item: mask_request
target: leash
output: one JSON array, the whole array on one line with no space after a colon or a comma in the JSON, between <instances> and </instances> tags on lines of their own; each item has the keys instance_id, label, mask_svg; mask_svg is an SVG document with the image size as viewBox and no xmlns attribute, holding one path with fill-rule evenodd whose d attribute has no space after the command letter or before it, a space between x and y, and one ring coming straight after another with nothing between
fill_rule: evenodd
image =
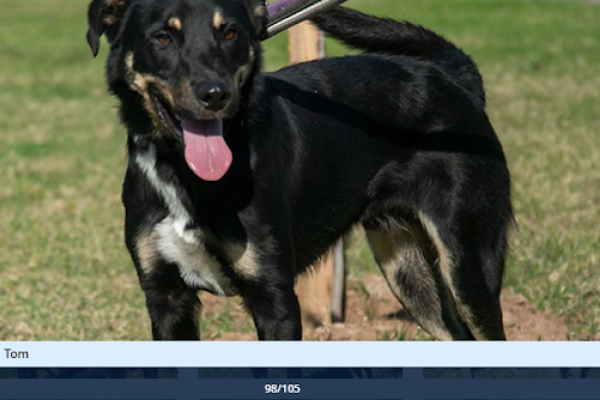
<instances>
[{"instance_id":1,"label":"leash","mask_svg":"<svg viewBox=\"0 0 600 400\"><path fill-rule=\"evenodd\" d=\"M270 38L285 30L306 20L311 18L317 14L325 11L329 9L345 2L347 0L280 0L273 3L266 3L268 18L267 28L263 40Z\"/></svg>"}]
</instances>

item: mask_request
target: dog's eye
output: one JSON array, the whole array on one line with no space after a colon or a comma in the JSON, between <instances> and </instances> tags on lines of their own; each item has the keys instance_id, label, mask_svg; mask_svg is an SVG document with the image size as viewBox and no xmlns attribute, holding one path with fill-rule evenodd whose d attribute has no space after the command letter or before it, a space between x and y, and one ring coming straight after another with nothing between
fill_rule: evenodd
<instances>
[{"instance_id":1,"label":"dog's eye","mask_svg":"<svg viewBox=\"0 0 600 400\"><path fill-rule=\"evenodd\" d=\"M234 40L237 36L237 31L234 29L228 29L228 30L224 32L224 34L223 39L226 41L230 41Z\"/></svg>"},{"instance_id":2,"label":"dog's eye","mask_svg":"<svg viewBox=\"0 0 600 400\"><path fill-rule=\"evenodd\" d=\"M156 34L155 38L157 42L163 45L167 45L173 43L173 39L172 38L169 34L165 33L162 33L157 35Z\"/></svg>"}]
</instances>

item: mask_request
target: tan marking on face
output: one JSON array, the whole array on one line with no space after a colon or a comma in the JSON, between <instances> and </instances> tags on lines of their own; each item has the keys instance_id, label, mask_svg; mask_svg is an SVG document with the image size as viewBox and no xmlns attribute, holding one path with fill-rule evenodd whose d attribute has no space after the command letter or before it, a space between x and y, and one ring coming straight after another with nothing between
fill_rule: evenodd
<instances>
[{"instance_id":1,"label":"tan marking on face","mask_svg":"<svg viewBox=\"0 0 600 400\"><path fill-rule=\"evenodd\" d=\"M148 82L144 75L134 70L134 56L132 52L129 52L126 56L125 60L126 72L126 79L132 90L138 92L146 101L150 102L150 97L148 91Z\"/></svg>"},{"instance_id":2,"label":"tan marking on face","mask_svg":"<svg viewBox=\"0 0 600 400\"><path fill-rule=\"evenodd\" d=\"M126 56L125 62L126 66L126 78L130 88L140 94L144 100L144 106L155 121L160 120L160 118L157 114L152 104L150 94L148 91L148 80L141 74L134 69L134 58L133 53L129 52Z\"/></svg>"},{"instance_id":3,"label":"tan marking on face","mask_svg":"<svg viewBox=\"0 0 600 400\"><path fill-rule=\"evenodd\" d=\"M181 31L182 29L182 23L180 19L176 17L172 17L174 18L170 18L168 22L169 27L177 31Z\"/></svg>"},{"instance_id":4,"label":"tan marking on face","mask_svg":"<svg viewBox=\"0 0 600 400\"><path fill-rule=\"evenodd\" d=\"M236 83L238 88L241 88L247 81L250 75L251 70L252 68L252 64L247 64L242 66L241 66L236 73L234 77L234 79Z\"/></svg>"},{"instance_id":5,"label":"tan marking on face","mask_svg":"<svg viewBox=\"0 0 600 400\"><path fill-rule=\"evenodd\" d=\"M143 233L138 237L136 245L137 254L142 271L147 274L152 273L155 269L157 264L160 259L160 255L158 249L158 236L154 230L152 231Z\"/></svg>"},{"instance_id":6,"label":"tan marking on face","mask_svg":"<svg viewBox=\"0 0 600 400\"><path fill-rule=\"evenodd\" d=\"M234 81L239 89L244 86L250 76L254 64L255 58L255 52L254 48L250 48L249 59L248 63L240 67L236 72L234 77Z\"/></svg>"},{"instance_id":7,"label":"tan marking on face","mask_svg":"<svg viewBox=\"0 0 600 400\"><path fill-rule=\"evenodd\" d=\"M132 52L128 52L125 59L126 71L126 78L130 88L140 94L144 100L144 107L150 115L158 128L173 136L177 135L164 125L153 104L150 92L150 88L154 89L160 93L163 100L167 101L172 108L174 105L174 98L169 86L165 81L157 77L147 74L140 73L134 69L134 56Z\"/></svg>"},{"instance_id":8,"label":"tan marking on face","mask_svg":"<svg viewBox=\"0 0 600 400\"><path fill-rule=\"evenodd\" d=\"M213 24L214 28L218 30L219 29L223 26L225 21L223 15L221 11L218 11L214 13Z\"/></svg>"}]
</instances>

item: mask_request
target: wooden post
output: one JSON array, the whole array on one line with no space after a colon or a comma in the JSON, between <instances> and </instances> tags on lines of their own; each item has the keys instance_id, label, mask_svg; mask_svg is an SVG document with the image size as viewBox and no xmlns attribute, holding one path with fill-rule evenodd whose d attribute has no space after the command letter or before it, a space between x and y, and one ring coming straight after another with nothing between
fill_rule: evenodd
<instances>
[{"instance_id":1,"label":"wooden post","mask_svg":"<svg viewBox=\"0 0 600 400\"><path fill-rule=\"evenodd\" d=\"M313 273L300 279L297 289L303 312L303 325L314 330L320 330L319 335L321 339L330 339L332 321L341 322L344 316L345 280L343 252L343 245L336 250L337 258L332 254L318 266ZM325 57L326 48L324 35L312 24L307 21L294 27L289 30L289 39L290 61L293 64L314 60ZM340 248L342 253L340 258Z\"/></svg>"},{"instance_id":2,"label":"wooden post","mask_svg":"<svg viewBox=\"0 0 600 400\"><path fill-rule=\"evenodd\" d=\"M322 33L312 24L308 22L304 22L289 29L289 41L290 63L295 64L303 62L316 60L325 57L325 39Z\"/></svg>"}]
</instances>

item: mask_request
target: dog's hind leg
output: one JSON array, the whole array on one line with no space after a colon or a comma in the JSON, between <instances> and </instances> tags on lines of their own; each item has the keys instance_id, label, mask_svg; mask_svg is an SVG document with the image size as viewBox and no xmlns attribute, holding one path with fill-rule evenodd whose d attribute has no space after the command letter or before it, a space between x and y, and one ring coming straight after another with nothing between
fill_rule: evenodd
<instances>
[{"instance_id":1,"label":"dog's hind leg","mask_svg":"<svg viewBox=\"0 0 600 400\"><path fill-rule=\"evenodd\" d=\"M416 220L392 231L386 230L373 229L366 227L368 240L376 260L388 282L391 290L411 316L427 331L438 340L468 340L473 338L468 328L461 320L452 299L449 288L445 285L435 263L436 259L434 247L423 227Z\"/></svg>"},{"instance_id":2,"label":"dog's hind leg","mask_svg":"<svg viewBox=\"0 0 600 400\"><path fill-rule=\"evenodd\" d=\"M499 214L489 213L485 214L473 212L464 220L453 218L435 218L420 211L419 220L435 246L437 254L437 265L444 283L448 288L461 320L476 340L506 340L503 324L500 296L507 244L508 221ZM453 215L461 215L457 212Z\"/></svg>"}]
</instances>

